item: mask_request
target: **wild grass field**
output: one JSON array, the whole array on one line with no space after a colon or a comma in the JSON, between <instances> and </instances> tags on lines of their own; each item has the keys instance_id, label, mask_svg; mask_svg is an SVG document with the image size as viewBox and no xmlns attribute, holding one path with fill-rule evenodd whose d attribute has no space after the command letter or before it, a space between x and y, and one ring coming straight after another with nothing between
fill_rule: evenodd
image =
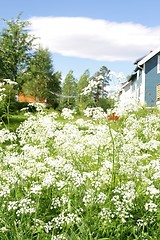
<instances>
[{"instance_id":1,"label":"wild grass field","mask_svg":"<svg viewBox=\"0 0 160 240\"><path fill-rule=\"evenodd\" d=\"M118 118L109 119L99 107L91 109L86 109L82 117L74 117L74 112L68 109L64 109L61 115L55 112L47 113L40 111L36 114L32 114L15 126L10 125L9 131L4 125L0 131L0 206L0 239L5 240L160 240L160 113L156 108L148 110L144 108L133 109L123 112L119 109L115 113Z\"/></svg>"}]
</instances>

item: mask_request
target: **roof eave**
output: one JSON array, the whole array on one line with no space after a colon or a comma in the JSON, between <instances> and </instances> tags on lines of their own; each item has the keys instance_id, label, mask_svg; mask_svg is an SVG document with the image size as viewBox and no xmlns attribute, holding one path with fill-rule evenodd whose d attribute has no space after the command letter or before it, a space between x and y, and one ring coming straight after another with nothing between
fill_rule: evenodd
<instances>
[{"instance_id":1,"label":"roof eave","mask_svg":"<svg viewBox=\"0 0 160 240\"><path fill-rule=\"evenodd\" d=\"M160 52L160 47L155 50L151 52L136 64L140 67L145 63L159 52Z\"/></svg>"}]
</instances>

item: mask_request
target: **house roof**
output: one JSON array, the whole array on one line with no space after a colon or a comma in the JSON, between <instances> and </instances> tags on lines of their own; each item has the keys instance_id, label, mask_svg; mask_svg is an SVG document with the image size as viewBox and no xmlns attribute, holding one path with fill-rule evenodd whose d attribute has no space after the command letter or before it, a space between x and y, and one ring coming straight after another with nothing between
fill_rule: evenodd
<instances>
[{"instance_id":1,"label":"house roof","mask_svg":"<svg viewBox=\"0 0 160 240\"><path fill-rule=\"evenodd\" d=\"M133 80L134 76L137 74L136 71L138 69L135 69L135 70L131 75L128 80L129 81Z\"/></svg>"},{"instance_id":2,"label":"house roof","mask_svg":"<svg viewBox=\"0 0 160 240\"><path fill-rule=\"evenodd\" d=\"M145 63L159 52L160 52L160 47L158 48L153 51L152 51L138 62L137 61L138 66L140 66L144 64Z\"/></svg>"},{"instance_id":3,"label":"house roof","mask_svg":"<svg viewBox=\"0 0 160 240\"><path fill-rule=\"evenodd\" d=\"M144 58L147 56L145 54L145 56L138 58L134 63L135 65L139 62Z\"/></svg>"},{"instance_id":4,"label":"house roof","mask_svg":"<svg viewBox=\"0 0 160 240\"><path fill-rule=\"evenodd\" d=\"M129 80L125 82L124 82L121 87L121 89L125 88L129 83L130 85L130 81Z\"/></svg>"},{"instance_id":5,"label":"house roof","mask_svg":"<svg viewBox=\"0 0 160 240\"><path fill-rule=\"evenodd\" d=\"M141 66L154 56L158 53L160 52L160 47L154 50L155 51L150 51L150 53L145 56L138 59L133 63L136 65L137 65L134 71L131 75L127 81L122 84L121 89L125 88L129 83L130 85L130 83L134 78L137 73L137 70L142 68L141 67Z\"/></svg>"},{"instance_id":6,"label":"house roof","mask_svg":"<svg viewBox=\"0 0 160 240\"><path fill-rule=\"evenodd\" d=\"M137 73L134 71L131 75L128 80L122 83L121 88L121 89L125 88L129 83L130 85L130 83L134 78L134 77Z\"/></svg>"}]
</instances>

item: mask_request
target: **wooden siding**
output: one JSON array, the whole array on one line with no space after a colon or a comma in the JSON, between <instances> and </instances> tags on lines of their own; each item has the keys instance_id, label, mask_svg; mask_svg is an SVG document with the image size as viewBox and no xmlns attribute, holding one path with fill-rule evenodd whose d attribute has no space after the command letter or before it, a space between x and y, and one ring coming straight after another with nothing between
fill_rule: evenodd
<instances>
[{"instance_id":1,"label":"wooden siding","mask_svg":"<svg viewBox=\"0 0 160 240\"><path fill-rule=\"evenodd\" d=\"M26 96L22 93L19 93L18 96L18 102L23 102L32 103L36 102L45 103L46 102L45 99L36 99L35 97L31 96Z\"/></svg>"},{"instance_id":2,"label":"wooden siding","mask_svg":"<svg viewBox=\"0 0 160 240\"><path fill-rule=\"evenodd\" d=\"M145 76L146 74L145 81L145 100L147 104L147 106L154 106L156 105L157 97L157 85L160 84L160 73L157 73L157 66L158 54L154 56L149 60L145 63Z\"/></svg>"}]
</instances>

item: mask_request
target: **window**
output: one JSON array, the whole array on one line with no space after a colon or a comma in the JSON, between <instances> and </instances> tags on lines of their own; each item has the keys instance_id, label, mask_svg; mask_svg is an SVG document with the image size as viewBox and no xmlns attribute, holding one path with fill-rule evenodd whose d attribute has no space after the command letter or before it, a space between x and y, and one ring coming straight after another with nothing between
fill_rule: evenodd
<instances>
[{"instance_id":1,"label":"window","mask_svg":"<svg viewBox=\"0 0 160 240\"><path fill-rule=\"evenodd\" d=\"M157 91L157 101L160 101L160 84L158 84L156 89Z\"/></svg>"},{"instance_id":2,"label":"window","mask_svg":"<svg viewBox=\"0 0 160 240\"><path fill-rule=\"evenodd\" d=\"M157 73L160 73L160 55L158 55L157 62Z\"/></svg>"}]
</instances>

